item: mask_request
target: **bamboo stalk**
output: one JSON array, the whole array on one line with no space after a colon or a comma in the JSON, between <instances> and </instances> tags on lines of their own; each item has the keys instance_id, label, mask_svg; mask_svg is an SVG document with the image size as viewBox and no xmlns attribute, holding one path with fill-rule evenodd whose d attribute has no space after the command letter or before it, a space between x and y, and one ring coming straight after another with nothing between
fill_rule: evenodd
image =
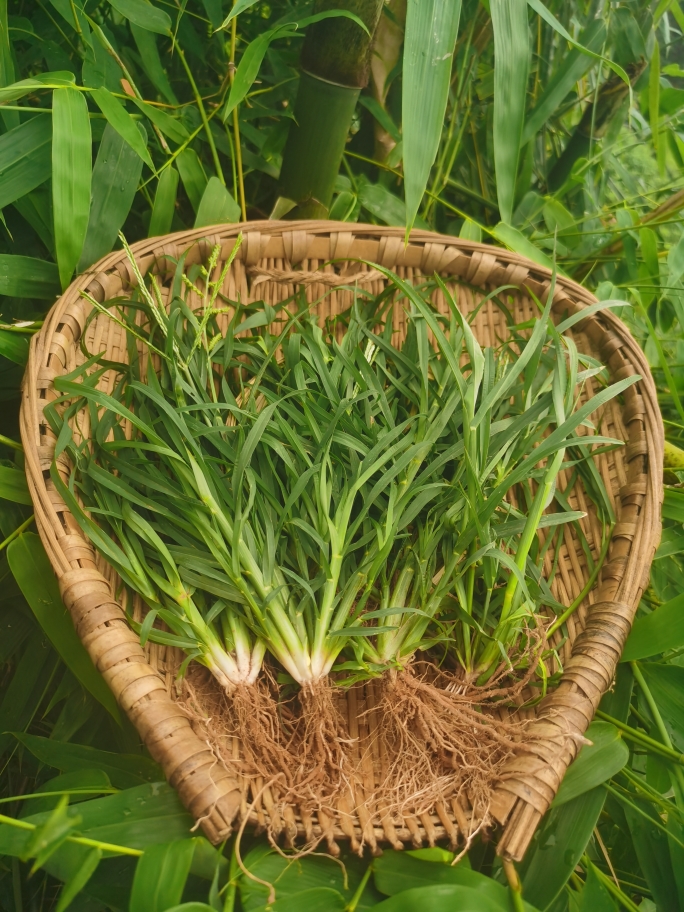
<instances>
[{"instance_id":1,"label":"bamboo stalk","mask_svg":"<svg viewBox=\"0 0 684 912\"><path fill-rule=\"evenodd\" d=\"M335 183L360 90L366 86L369 78L372 41L383 5L383 0L316 0L314 13L340 9L354 13L367 25L368 33L352 20L340 17L326 19L314 24L308 31L301 56L302 74L294 110L294 118L285 147L279 185L279 195L271 217L308 218L326 218L332 201Z\"/></svg>"}]
</instances>

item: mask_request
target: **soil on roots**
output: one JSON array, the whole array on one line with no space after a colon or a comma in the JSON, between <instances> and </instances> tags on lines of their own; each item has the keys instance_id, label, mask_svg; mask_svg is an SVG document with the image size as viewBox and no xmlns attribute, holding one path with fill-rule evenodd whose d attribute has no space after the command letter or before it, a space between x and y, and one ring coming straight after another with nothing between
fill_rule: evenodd
<instances>
[{"instance_id":1,"label":"soil on roots","mask_svg":"<svg viewBox=\"0 0 684 912\"><path fill-rule=\"evenodd\" d=\"M433 667L427 666L419 675L413 668L388 672L383 679L381 696L378 708L380 751L386 759L384 773L375 796L390 812L400 817L423 814L433 810L437 803L457 799L462 808L471 808L470 832L461 833L467 843L477 830L490 825L489 809L492 792L502 766L511 755L525 749L521 742L525 721L501 721L491 702L501 700L504 688L449 688L448 683Z\"/></svg>"}]
</instances>

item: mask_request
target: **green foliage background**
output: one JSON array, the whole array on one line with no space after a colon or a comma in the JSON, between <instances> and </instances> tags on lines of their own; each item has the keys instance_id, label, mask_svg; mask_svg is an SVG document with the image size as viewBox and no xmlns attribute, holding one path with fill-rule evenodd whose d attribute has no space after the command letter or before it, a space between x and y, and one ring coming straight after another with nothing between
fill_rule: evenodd
<instances>
[{"instance_id":1,"label":"green foliage background","mask_svg":"<svg viewBox=\"0 0 684 912\"><path fill-rule=\"evenodd\" d=\"M61 287L115 246L120 229L130 241L188 227L268 217L278 197L278 176L299 82L298 60L310 4L239 0L233 22L219 29L231 7L226 0L0 0L0 681L0 910L146 911L263 909L269 890L244 874L232 842L217 850L191 830L192 823L114 703L76 638L32 523L17 429L19 388L29 340ZM604 298L624 299L621 314L644 347L656 378L669 441L684 443L684 238L680 215L684 202L684 14L676 0L603 2L492 0L412 0L406 3L389 0L381 21L387 39L352 121L330 215L345 220L404 226L407 220L445 232L502 244L543 262L552 262ZM536 908L561 912L627 910L674 912L684 907L684 498L675 452L667 477L663 539L614 690L605 697L590 737L521 867L525 899ZM277 910L489 910L512 908L492 842L479 842L456 868L443 850L385 854L377 860L313 856L290 864L260 839L243 836L242 862L257 878L275 884ZM436 54L443 65L419 70L422 52Z\"/></svg>"}]
</instances>

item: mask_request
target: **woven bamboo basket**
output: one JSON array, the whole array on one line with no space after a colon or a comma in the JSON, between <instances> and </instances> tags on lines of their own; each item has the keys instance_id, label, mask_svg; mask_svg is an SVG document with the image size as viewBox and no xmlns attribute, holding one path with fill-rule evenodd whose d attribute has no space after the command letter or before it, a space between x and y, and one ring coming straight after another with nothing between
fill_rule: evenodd
<instances>
[{"instance_id":1,"label":"woven bamboo basket","mask_svg":"<svg viewBox=\"0 0 684 912\"><path fill-rule=\"evenodd\" d=\"M126 356L119 326L99 314L86 325L92 306L80 295L84 290L100 301L127 294L136 281L124 253L117 250L79 277L53 306L40 333L33 339L23 392L21 430L37 526L79 636L152 755L212 843L222 841L240 821L281 834L286 841L325 839L334 853L340 841L378 851L381 844L463 843L478 824L466 799L442 802L420 816L397 819L372 803L377 774L386 762L373 744L375 685L372 681L338 695L363 772L334 813L311 814L279 802L275 786L245 781L217 756L177 702L174 681L179 659L174 650L156 645L143 648L127 622L113 572L94 551L49 480L55 441L43 417L43 406L55 398L54 379L85 360L80 345L85 330L87 350L118 360ZM533 710L527 709L526 751L505 762L489 812L502 829L497 851L519 861L578 750L603 693L611 687L617 663L648 576L660 532L663 434L654 385L642 352L620 320L604 309L575 324L572 333L580 350L604 361L614 381L638 373L642 378L595 416L605 433L625 441L625 447L600 456L597 462L617 515L608 555L597 580L562 632L554 635L562 666L560 682ZM511 252L463 240L415 230L406 246L402 229L327 222L263 222L190 231L141 242L132 247L142 274L154 270L167 293L178 256L186 250L185 268L207 260L216 243L221 246L217 276L240 231L244 241L227 277L223 292L232 300L278 302L303 285L323 318L349 307L351 282L376 293L382 290L385 277L359 261L379 262L410 281L441 274L464 313L471 312L492 289L508 286L507 300L517 322L536 315L531 294L545 301L553 284L550 271ZM552 590L555 598L568 606L585 588L589 575L586 557L570 526L563 527ZM588 291L568 279L557 278L553 312L558 318L579 312L596 301ZM478 310L472 328L482 344L494 344L507 330L500 310L490 301ZM573 487L570 508L588 511L582 529L596 559L601 545L600 524L581 488ZM405 324L399 307L393 317L398 334Z\"/></svg>"}]
</instances>

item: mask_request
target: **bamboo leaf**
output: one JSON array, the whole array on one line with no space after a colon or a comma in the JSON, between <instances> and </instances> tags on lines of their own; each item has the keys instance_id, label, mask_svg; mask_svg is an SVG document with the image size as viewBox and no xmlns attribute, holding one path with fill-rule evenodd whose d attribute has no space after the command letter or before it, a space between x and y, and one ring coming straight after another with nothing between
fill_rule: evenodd
<instances>
[{"instance_id":1,"label":"bamboo leaf","mask_svg":"<svg viewBox=\"0 0 684 912\"><path fill-rule=\"evenodd\" d=\"M189 134L186 128L182 122L156 107L141 100L133 97L131 100L149 119L166 136L175 142L181 144L189 139Z\"/></svg>"},{"instance_id":2,"label":"bamboo leaf","mask_svg":"<svg viewBox=\"0 0 684 912\"><path fill-rule=\"evenodd\" d=\"M437 152L443 127L451 75L453 54L458 31L461 9L461 0L408 0L404 47L402 107L403 141L407 229L412 227L422 199Z\"/></svg>"},{"instance_id":3,"label":"bamboo leaf","mask_svg":"<svg viewBox=\"0 0 684 912\"><path fill-rule=\"evenodd\" d=\"M648 91L649 103L649 120L651 128L651 136L654 149L657 157L659 150L660 95L660 47L657 39L654 43L653 51L650 62L649 87Z\"/></svg>"},{"instance_id":4,"label":"bamboo leaf","mask_svg":"<svg viewBox=\"0 0 684 912\"><path fill-rule=\"evenodd\" d=\"M675 877L668 845L668 836L656 825L660 822L657 809L650 803L634 797L633 806L624 803L623 808L639 864L659 912L679 912L680 907ZM649 824L649 818L655 822Z\"/></svg>"},{"instance_id":5,"label":"bamboo leaf","mask_svg":"<svg viewBox=\"0 0 684 912\"><path fill-rule=\"evenodd\" d=\"M510 249L550 269L554 268L554 264L551 258L541 250L519 230L502 221L491 230L494 237Z\"/></svg>"},{"instance_id":6,"label":"bamboo leaf","mask_svg":"<svg viewBox=\"0 0 684 912\"><path fill-rule=\"evenodd\" d=\"M209 180L200 201L195 222L195 228L224 223L234 223L240 220L241 212L240 207L226 188L217 177L213 176Z\"/></svg>"},{"instance_id":7,"label":"bamboo leaf","mask_svg":"<svg viewBox=\"0 0 684 912\"><path fill-rule=\"evenodd\" d=\"M374 881L378 890L385 895L394 896L409 890L415 891L437 885L465 887L477 891L499 908L508 909L508 891L503 885L462 863L452 864L454 859L451 853L444 853L444 858L425 858L424 852L431 850L419 850L406 852L386 851L373 862ZM535 912L529 904L525 904L525 912Z\"/></svg>"},{"instance_id":8,"label":"bamboo leaf","mask_svg":"<svg viewBox=\"0 0 684 912\"><path fill-rule=\"evenodd\" d=\"M92 166L92 152L90 123L86 101L82 94L74 89L66 88L54 93L53 112L52 176L55 247L62 289L68 285L83 248L89 219Z\"/></svg>"},{"instance_id":9,"label":"bamboo leaf","mask_svg":"<svg viewBox=\"0 0 684 912\"><path fill-rule=\"evenodd\" d=\"M179 175L176 169L171 166L164 169L161 173L157 187L148 233L149 237L161 236L169 232L171 228L175 207Z\"/></svg>"},{"instance_id":10,"label":"bamboo leaf","mask_svg":"<svg viewBox=\"0 0 684 912\"><path fill-rule=\"evenodd\" d=\"M547 909L562 890L584 852L605 802L606 792L602 787L598 787L576 798L559 808L551 809L542 822L526 855L521 871L524 895L527 901L542 909Z\"/></svg>"},{"instance_id":11,"label":"bamboo leaf","mask_svg":"<svg viewBox=\"0 0 684 912\"><path fill-rule=\"evenodd\" d=\"M8 500L14 503L29 505L32 503L27 484L24 472L18 469L0 465L0 499Z\"/></svg>"},{"instance_id":12,"label":"bamboo leaf","mask_svg":"<svg viewBox=\"0 0 684 912\"><path fill-rule=\"evenodd\" d=\"M152 83L169 104L178 104L178 100L171 86L167 75L162 65L154 32L141 27L129 19L132 34L139 53L143 69Z\"/></svg>"},{"instance_id":13,"label":"bamboo leaf","mask_svg":"<svg viewBox=\"0 0 684 912\"><path fill-rule=\"evenodd\" d=\"M106 88L102 87L91 92L93 98L111 126L154 172L154 166L145 142L145 138L141 134L135 122L122 104Z\"/></svg>"},{"instance_id":14,"label":"bamboo leaf","mask_svg":"<svg viewBox=\"0 0 684 912\"><path fill-rule=\"evenodd\" d=\"M672 649L677 649L684 645L684 595L680 595L660 606L649 614L638 617L635 621L624 647L621 662L627 662L651 657Z\"/></svg>"},{"instance_id":15,"label":"bamboo leaf","mask_svg":"<svg viewBox=\"0 0 684 912\"><path fill-rule=\"evenodd\" d=\"M510 906L497 903L479 891L469 887L458 885L442 884L410 889L394 896L378 904L375 908L380 912L414 912L418 907L433 912L452 912L457 909L469 912L503 912Z\"/></svg>"},{"instance_id":16,"label":"bamboo leaf","mask_svg":"<svg viewBox=\"0 0 684 912\"><path fill-rule=\"evenodd\" d=\"M102 851L98 848L93 848L88 851L77 869L65 883L60 892L56 910L56 912L64 912L71 904L76 897L85 887L97 868L102 857Z\"/></svg>"},{"instance_id":17,"label":"bamboo leaf","mask_svg":"<svg viewBox=\"0 0 684 912\"><path fill-rule=\"evenodd\" d=\"M82 271L108 253L113 247L123 224L131 209L142 170L142 159L120 133L107 123L98 152L93 172L93 189L87 233L83 249L78 265L78 271ZM134 124L134 128L142 143L144 134L144 126Z\"/></svg>"},{"instance_id":18,"label":"bamboo leaf","mask_svg":"<svg viewBox=\"0 0 684 912\"><path fill-rule=\"evenodd\" d=\"M495 52L493 133L494 155L498 203L502 221L510 226L513 211L520 150L525 113L527 84L529 64L529 32L526 0L490 0Z\"/></svg>"},{"instance_id":19,"label":"bamboo leaf","mask_svg":"<svg viewBox=\"0 0 684 912\"><path fill-rule=\"evenodd\" d=\"M17 100L25 96L39 91L71 86L75 85L75 79L73 73L64 71L39 74L4 87L0 87L0 101L5 103Z\"/></svg>"},{"instance_id":20,"label":"bamboo leaf","mask_svg":"<svg viewBox=\"0 0 684 912\"><path fill-rule=\"evenodd\" d=\"M614 776L625 766L629 759L629 750L616 727L607 722L593 722L586 733L586 737L593 744L583 746L566 773L551 807L558 807L589 791Z\"/></svg>"},{"instance_id":21,"label":"bamboo leaf","mask_svg":"<svg viewBox=\"0 0 684 912\"><path fill-rule=\"evenodd\" d=\"M49 115L39 115L0 136L0 209L22 197L49 179L51 172L51 155L52 123Z\"/></svg>"},{"instance_id":22,"label":"bamboo leaf","mask_svg":"<svg viewBox=\"0 0 684 912\"><path fill-rule=\"evenodd\" d=\"M559 34L568 41L571 45L590 57L603 62L625 83L630 87L630 82L629 77L623 68L612 60L592 51L591 49L576 42L558 20L543 3L542 0L527 0L530 7Z\"/></svg>"},{"instance_id":23,"label":"bamboo leaf","mask_svg":"<svg viewBox=\"0 0 684 912\"><path fill-rule=\"evenodd\" d=\"M6 295L14 297L53 300L60 290L58 269L54 263L30 257L7 254L0 254L0 295Z\"/></svg>"},{"instance_id":24,"label":"bamboo leaf","mask_svg":"<svg viewBox=\"0 0 684 912\"><path fill-rule=\"evenodd\" d=\"M46 862L62 844L80 822L80 818L73 818L68 813L68 796L64 795L60 800L56 808L50 813L45 822L34 830L25 846L22 856L22 860L26 861L31 858L35 859L32 868L32 874Z\"/></svg>"},{"instance_id":25,"label":"bamboo leaf","mask_svg":"<svg viewBox=\"0 0 684 912\"><path fill-rule=\"evenodd\" d=\"M125 789L131 788L145 782L160 782L163 778L161 771L155 763L146 756L113 752L97 749L90 746L58 741L25 733L15 733L15 736L33 756L49 767L65 772L97 769L106 773L114 786Z\"/></svg>"},{"instance_id":26,"label":"bamboo leaf","mask_svg":"<svg viewBox=\"0 0 684 912\"><path fill-rule=\"evenodd\" d=\"M594 64L593 59L574 46L546 86L534 109L526 120L522 138L523 146L534 136L556 111L577 82ZM606 27L602 19L595 19L581 35L582 43L588 49L596 53L602 49L606 36Z\"/></svg>"},{"instance_id":27,"label":"bamboo leaf","mask_svg":"<svg viewBox=\"0 0 684 912\"><path fill-rule=\"evenodd\" d=\"M617 912L618 908L612 899L610 894L600 881L596 873L595 867L590 864L588 868L584 886L579 895L576 908L578 912Z\"/></svg>"},{"instance_id":28,"label":"bamboo leaf","mask_svg":"<svg viewBox=\"0 0 684 912\"><path fill-rule=\"evenodd\" d=\"M23 533L8 546L8 560L14 576L35 616L56 650L70 670L87 691L104 706L116 721L120 723L120 713L114 697L83 646L74 628L72 620L61 599L59 588L49 561L38 536L32 533Z\"/></svg>"},{"instance_id":29,"label":"bamboo leaf","mask_svg":"<svg viewBox=\"0 0 684 912\"><path fill-rule=\"evenodd\" d=\"M137 863L129 905L129 912L164 912L180 902L185 884L189 873L195 848L195 839L185 839L148 847Z\"/></svg>"},{"instance_id":30,"label":"bamboo leaf","mask_svg":"<svg viewBox=\"0 0 684 912\"><path fill-rule=\"evenodd\" d=\"M330 18L341 17L351 19L367 32L368 30L362 19L346 9L339 10L329 10L296 20L283 23L274 28L261 33L247 47L238 66L228 99L221 115L224 122L236 107L242 102L253 85L270 44L278 37L293 37L296 33L296 29Z\"/></svg>"},{"instance_id":31,"label":"bamboo leaf","mask_svg":"<svg viewBox=\"0 0 684 912\"><path fill-rule=\"evenodd\" d=\"M208 182L207 178L197 153L192 148L187 148L178 155L176 161L183 185L194 210L198 212L201 201Z\"/></svg>"},{"instance_id":32,"label":"bamboo leaf","mask_svg":"<svg viewBox=\"0 0 684 912\"><path fill-rule=\"evenodd\" d=\"M225 19L220 27L221 28L226 28L234 18L241 14L241 13L255 5L258 0L236 0L229 15Z\"/></svg>"},{"instance_id":33,"label":"bamboo leaf","mask_svg":"<svg viewBox=\"0 0 684 912\"><path fill-rule=\"evenodd\" d=\"M171 31L171 20L167 13L145 0L109 0L112 6L123 16L142 29L164 35L169 35Z\"/></svg>"},{"instance_id":34,"label":"bamboo leaf","mask_svg":"<svg viewBox=\"0 0 684 912\"><path fill-rule=\"evenodd\" d=\"M0 87L10 86L15 80L15 73L10 44L7 0L3 0L0 4ZM19 113L12 111L3 111L2 115L6 130L10 130L19 125Z\"/></svg>"}]
</instances>

